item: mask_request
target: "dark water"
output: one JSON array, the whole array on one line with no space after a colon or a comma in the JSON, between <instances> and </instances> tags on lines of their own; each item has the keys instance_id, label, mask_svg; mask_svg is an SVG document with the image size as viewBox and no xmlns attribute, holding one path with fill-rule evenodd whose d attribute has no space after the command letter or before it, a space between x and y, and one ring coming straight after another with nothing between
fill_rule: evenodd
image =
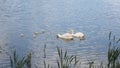
<instances>
[{"instance_id":1,"label":"dark water","mask_svg":"<svg viewBox=\"0 0 120 68\"><path fill-rule=\"evenodd\" d=\"M106 55L107 57L107 51L108 45L107 47L108 41L108 35L111 30L117 37L120 37L120 1L118 0L67 0L69 1L63 0L0 0L0 65L1 67L7 65L9 65L9 55L6 55L6 53L9 54L15 50L15 48L17 52L20 56L24 56L26 53L31 52L33 53L32 63L33 67L35 65L39 67L43 67L43 50L45 43L47 46L47 50L46 48L48 59L48 63L53 64L54 66L57 55L56 45L64 49L62 50L68 50L70 54L74 54L78 55L82 64L84 64L88 62L87 60L89 59L96 60L96 62L107 60ZM74 29L76 32L79 31L84 33L86 38L85 40L81 41L77 39L76 40L67 42L60 39L56 39L56 34L60 33L61 34L66 32L70 29ZM44 31L46 32L42 34L40 34L35 38L33 37L33 33L36 32L41 32ZM24 37L20 37L20 34L24 34Z\"/></svg>"}]
</instances>

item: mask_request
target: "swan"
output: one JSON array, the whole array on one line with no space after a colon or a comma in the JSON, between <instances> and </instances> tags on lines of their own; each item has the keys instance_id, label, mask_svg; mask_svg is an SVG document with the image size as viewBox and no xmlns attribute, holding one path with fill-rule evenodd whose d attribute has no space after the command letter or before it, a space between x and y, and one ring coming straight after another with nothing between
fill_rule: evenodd
<instances>
[{"instance_id":1,"label":"swan","mask_svg":"<svg viewBox=\"0 0 120 68\"><path fill-rule=\"evenodd\" d=\"M85 35L81 32L78 32L74 34L73 33L73 37L80 38L78 39L83 40Z\"/></svg>"},{"instance_id":2,"label":"swan","mask_svg":"<svg viewBox=\"0 0 120 68\"><path fill-rule=\"evenodd\" d=\"M72 34L68 33L63 34L61 35L62 34L57 34L57 38L59 38L67 40L73 40L73 38Z\"/></svg>"},{"instance_id":3,"label":"swan","mask_svg":"<svg viewBox=\"0 0 120 68\"><path fill-rule=\"evenodd\" d=\"M22 33L21 32L20 37L24 37L24 34Z\"/></svg>"},{"instance_id":4,"label":"swan","mask_svg":"<svg viewBox=\"0 0 120 68\"><path fill-rule=\"evenodd\" d=\"M71 31L70 29L70 33L71 33L73 37L79 38L81 40L85 39L84 36L85 36L84 33L80 32L74 33L74 32L73 28Z\"/></svg>"},{"instance_id":5,"label":"swan","mask_svg":"<svg viewBox=\"0 0 120 68\"><path fill-rule=\"evenodd\" d=\"M38 32L34 32L34 35L38 35L40 33Z\"/></svg>"},{"instance_id":6,"label":"swan","mask_svg":"<svg viewBox=\"0 0 120 68\"><path fill-rule=\"evenodd\" d=\"M41 34L44 34L45 32L45 30L41 30Z\"/></svg>"},{"instance_id":7,"label":"swan","mask_svg":"<svg viewBox=\"0 0 120 68\"><path fill-rule=\"evenodd\" d=\"M34 32L33 37L36 38L38 36L39 32Z\"/></svg>"}]
</instances>

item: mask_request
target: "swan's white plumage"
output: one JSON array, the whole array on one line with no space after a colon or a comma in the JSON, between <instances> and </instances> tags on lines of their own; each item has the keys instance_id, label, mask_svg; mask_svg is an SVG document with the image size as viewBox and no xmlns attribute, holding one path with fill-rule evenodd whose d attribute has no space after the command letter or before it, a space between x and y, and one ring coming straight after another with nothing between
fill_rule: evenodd
<instances>
[{"instance_id":1,"label":"swan's white plumage","mask_svg":"<svg viewBox=\"0 0 120 68\"><path fill-rule=\"evenodd\" d=\"M40 33L38 32L34 32L34 35L38 35Z\"/></svg>"},{"instance_id":2,"label":"swan's white plumage","mask_svg":"<svg viewBox=\"0 0 120 68\"><path fill-rule=\"evenodd\" d=\"M22 33L21 32L20 37L24 37L24 34Z\"/></svg>"},{"instance_id":3,"label":"swan's white plumage","mask_svg":"<svg viewBox=\"0 0 120 68\"><path fill-rule=\"evenodd\" d=\"M57 37L60 38L68 40L73 40L74 37L79 38L81 40L83 40L85 35L83 34L85 33L80 32L74 33L74 30L72 28L69 32L61 35L62 34L58 34Z\"/></svg>"},{"instance_id":4,"label":"swan's white plumage","mask_svg":"<svg viewBox=\"0 0 120 68\"><path fill-rule=\"evenodd\" d=\"M75 37L81 39L81 40L84 39L84 35L85 37L84 33L80 32L74 33L74 30L72 29L71 28L70 32L74 38Z\"/></svg>"},{"instance_id":5,"label":"swan's white plumage","mask_svg":"<svg viewBox=\"0 0 120 68\"><path fill-rule=\"evenodd\" d=\"M33 35L34 39L35 38L39 35L39 32L34 32Z\"/></svg>"},{"instance_id":6,"label":"swan's white plumage","mask_svg":"<svg viewBox=\"0 0 120 68\"><path fill-rule=\"evenodd\" d=\"M78 33L73 34L73 36L78 38L83 39L84 38L84 34L82 32L78 32Z\"/></svg>"},{"instance_id":7,"label":"swan's white plumage","mask_svg":"<svg viewBox=\"0 0 120 68\"><path fill-rule=\"evenodd\" d=\"M57 37L62 39L69 40L73 40L73 38L72 34L68 33L66 33L61 35L59 34L58 33Z\"/></svg>"}]
</instances>

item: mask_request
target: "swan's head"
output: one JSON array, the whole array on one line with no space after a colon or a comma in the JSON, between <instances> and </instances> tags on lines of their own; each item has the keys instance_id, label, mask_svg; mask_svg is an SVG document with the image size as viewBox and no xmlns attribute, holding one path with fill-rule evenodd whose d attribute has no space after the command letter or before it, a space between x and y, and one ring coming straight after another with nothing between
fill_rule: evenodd
<instances>
[{"instance_id":1,"label":"swan's head","mask_svg":"<svg viewBox=\"0 0 120 68\"><path fill-rule=\"evenodd\" d=\"M59 34L57 34L56 37L58 38L62 35Z\"/></svg>"},{"instance_id":2,"label":"swan's head","mask_svg":"<svg viewBox=\"0 0 120 68\"><path fill-rule=\"evenodd\" d=\"M85 40L85 36L81 36L80 39L81 40Z\"/></svg>"}]
</instances>

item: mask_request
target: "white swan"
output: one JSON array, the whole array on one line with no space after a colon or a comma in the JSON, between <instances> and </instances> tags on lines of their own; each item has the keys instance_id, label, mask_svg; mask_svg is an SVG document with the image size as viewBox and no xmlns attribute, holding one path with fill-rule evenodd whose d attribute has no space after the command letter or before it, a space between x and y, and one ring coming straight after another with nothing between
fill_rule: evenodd
<instances>
[{"instance_id":1,"label":"white swan","mask_svg":"<svg viewBox=\"0 0 120 68\"><path fill-rule=\"evenodd\" d=\"M81 40L85 39L84 36L85 36L84 33L80 32L74 33L74 30L70 30L70 34L71 33L73 37L79 38Z\"/></svg>"},{"instance_id":2,"label":"white swan","mask_svg":"<svg viewBox=\"0 0 120 68\"><path fill-rule=\"evenodd\" d=\"M44 34L45 32L45 30L41 30L41 34Z\"/></svg>"},{"instance_id":3,"label":"white swan","mask_svg":"<svg viewBox=\"0 0 120 68\"><path fill-rule=\"evenodd\" d=\"M21 32L20 37L24 37L24 34L22 33Z\"/></svg>"},{"instance_id":4,"label":"white swan","mask_svg":"<svg viewBox=\"0 0 120 68\"><path fill-rule=\"evenodd\" d=\"M35 38L38 36L39 32L34 32L33 35L34 39Z\"/></svg>"},{"instance_id":5,"label":"white swan","mask_svg":"<svg viewBox=\"0 0 120 68\"><path fill-rule=\"evenodd\" d=\"M67 40L73 40L73 38L72 34L68 33L67 33L60 35L61 34L57 34L57 38L59 38Z\"/></svg>"},{"instance_id":6,"label":"white swan","mask_svg":"<svg viewBox=\"0 0 120 68\"><path fill-rule=\"evenodd\" d=\"M81 40L85 39L84 36L85 36L82 32L78 32L78 33L73 34L73 37L79 38Z\"/></svg>"},{"instance_id":7,"label":"white swan","mask_svg":"<svg viewBox=\"0 0 120 68\"><path fill-rule=\"evenodd\" d=\"M40 33L38 32L34 32L34 35L38 35Z\"/></svg>"}]
</instances>

